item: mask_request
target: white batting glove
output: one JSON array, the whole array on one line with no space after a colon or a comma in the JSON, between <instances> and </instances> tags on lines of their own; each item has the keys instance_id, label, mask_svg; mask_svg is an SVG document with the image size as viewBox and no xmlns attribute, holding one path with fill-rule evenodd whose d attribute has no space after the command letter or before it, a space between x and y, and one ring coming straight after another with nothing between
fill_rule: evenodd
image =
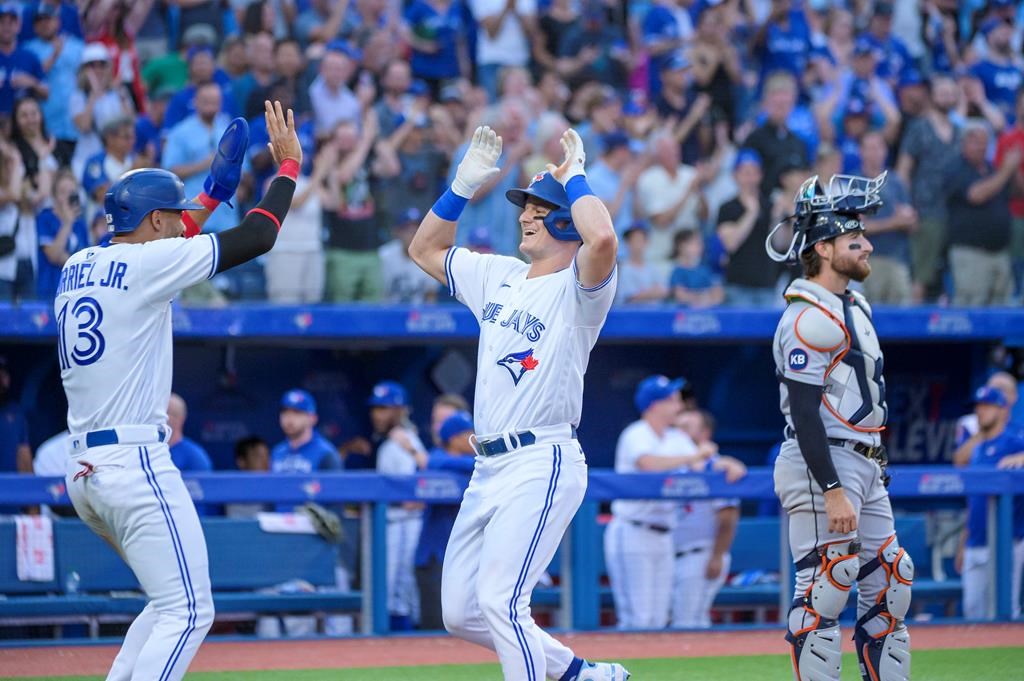
<instances>
[{"instance_id":1,"label":"white batting glove","mask_svg":"<svg viewBox=\"0 0 1024 681\"><path fill-rule=\"evenodd\" d=\"M576 131L570 127L562 136L560 142L565 156L562 164L556 168L552 163L547 165L547 171L564 186L573 177L580 175L585 176L585 167L586 155L582 140Z\"/></svg>"},{"instance_id":2,"label":"white batting glove","mask_svg":"<svg viewBox=\"0 0 1024 681\"><path fill-rule=\"evenodd\" d=\"M502 138L493 130L486 126L481 126L475 130L467 152L457 168L456 175L451 185L452 192L464 198L471 199L477 190L500 172L497 164L502 152Z\"/></svg>"}]
</instances>

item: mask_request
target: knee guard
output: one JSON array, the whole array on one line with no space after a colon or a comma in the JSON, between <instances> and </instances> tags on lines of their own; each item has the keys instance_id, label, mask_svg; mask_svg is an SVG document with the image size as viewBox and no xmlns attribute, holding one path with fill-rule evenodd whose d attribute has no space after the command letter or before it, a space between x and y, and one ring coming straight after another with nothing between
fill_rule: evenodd
<instances>
[{"instance_id":1,"label":"knee guard","mask_svg":"<svg viewBox=\"0 0 1024 681\"><path fill-rule=\"evenodd\" d=\"M846 605L850 590L858 575L860 544L855 540L847 540L827 544L812 552L796 563L797 571L812 569L816 572L811 584L802 596L795 599L789 615L789 630L786 636L791 645L792 664L797 681L839 681L841 670L841 642L838 617Z\"/></svg>"},{"instance_id":2,"label":"knee guard","mask_svg":"<svg viewBox=\"0 0 1024 681\"><path fill-rule=\"evenodd\" d=\"M903 621L909 609L914 571L914 565L908 553L898 545L894 534L879 549L876 557L864 565L858 576L858 581L880 569L884 570L886 580L873 605L857 621L854 638L863 681L907 681L910 677L910 636ZM867 624L879 617L882 625L881 630L873 633L868 630Z\"/></svg>"}]
</instances>

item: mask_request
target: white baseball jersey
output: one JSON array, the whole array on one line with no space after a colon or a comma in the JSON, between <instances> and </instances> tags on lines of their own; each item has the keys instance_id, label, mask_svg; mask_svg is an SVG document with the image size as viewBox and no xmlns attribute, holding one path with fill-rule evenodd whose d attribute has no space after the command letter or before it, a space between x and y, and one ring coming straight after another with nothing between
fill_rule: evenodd
<instances>
[{"instance_id":1,"label":"white baseball jersey","mask_svg":"<svg viewBox=\"0 0 1024 681\"><path fill-rule=\"evenodd\" d=\"M417 473L417 466L414 456L393 440L387 439L378 447L376 469L378 473L393 475L413 475ZM404 508L400 505L388 506L387 515L389 520L404 519L410 517L418 517L422 514L421 510ZM426 452L425 448L415 432L410 429L405 430L413 446L420 451Z\"/></svg>"},{"instance_id":2,"label":"white baseball jersey","mask_svg":"<svg viewBox=\"0 0 1024 681\"><path fill-rule=\"evenodd\" d=\"M170 238L139 244L111 244L89 248L72 255L62 269L54 306L58 330L58 351L62 380L69 404L68 427L73 434L120 425L166 425L172 377L172 300L180 291L216 274L220 246L215 235L203 234L190 239Z\"/></svg>"},{"instance_id":3,"label":"white baseball jersey","mask_svg":"<svg viewBox=\"0 0 1024 681\"><path fill-rule=\"evenodd\" d=\"M616 450L615 469L617 473L638 473L636 462L642 455L661 456L671 456L690 455L696 453L697 447L691 438L679 428L669 427L660 438L648 423L642 419L627 426L619 437ZM674 527L677 521L678 501L633 500L617 500L612 502L612 513L619 518L668 527Z\"/></svg>"},{"instance_id":4,"label":"white baseball jersey","mask_svg":"<svg viewBox=\"0 0 1024 681\"><path fill-rule=\"evenodd\" d=\"M480 325L474 416L475 432L482 436L499 433L566 424L578 425L581 418L584 374L588 365L590 352L596 342L615 295L616 268L597 286L585 288L578 283L575 266L543 276L527 279L528 264L512 257L474 253L463 248L451 248L445 257L445 268L450 293L473 312Z\"/></svg>"},{"instance_id":5,"label":"white baseball jersey","mask_svg":"<svg viewBox=\"0 0 1024 681\"><path fill-rule=\"evenodd\" d=\"M721 509L739 505L738 499L712 499L710 500L695 500L685 501L677 506L677 519L673 534L675 550L679 551L697 547L713 546L717 534L718 524L717 514Z\"/></svg>"}]
</instances>

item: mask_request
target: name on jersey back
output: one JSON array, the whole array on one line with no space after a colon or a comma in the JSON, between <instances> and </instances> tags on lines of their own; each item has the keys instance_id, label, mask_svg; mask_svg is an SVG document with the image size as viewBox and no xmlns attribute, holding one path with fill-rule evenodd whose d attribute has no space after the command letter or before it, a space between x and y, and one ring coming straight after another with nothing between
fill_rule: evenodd
<instances>
[{"instance_id":1,"label":"name on jersey back","mask_svg":"<svg viewBox=\"0 0 1024 681\"><path fill-rule=\"evenodd\" d=\"M128 267L126 263L119 261L110 261L106 272L100 277L95 270L96 261L84 261L66 266L62 271L56 295L60 295L66 292L88 287L97 286L125 290L129 288L123 283Z\"/></svg>"}]
</instances>

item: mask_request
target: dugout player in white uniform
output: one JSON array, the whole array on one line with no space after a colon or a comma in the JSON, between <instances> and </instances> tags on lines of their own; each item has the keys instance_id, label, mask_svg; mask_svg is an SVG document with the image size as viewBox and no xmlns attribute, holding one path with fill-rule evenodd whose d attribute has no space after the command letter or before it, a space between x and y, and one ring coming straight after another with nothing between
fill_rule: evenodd
<instances>
[{"instance_id":1,"label":"dugout player in white uniform","mask_svg":"<svg viewBox=\"0 0 1024 681\"><path fill-rule=\"evenodd\" d=\"M620 681L630 676L619 664L585 662L534 624L529 605L530 594L554 554L585 493L588 469L574 431L581 417L584 372L615 293L617 240L607 207L589 190L584 173L585 155L580 137L571 129L561 137L566 161L534 177L528 188L508 190L506 197L522 209L519 219L522 236L520 248L530 264L509 256L476 254L453 246L457 219L473 194L496 175L503 142L489 127L476 129L452 184L421 223L410 247L410 256L473 312L481 327L475 394L474 445L479 457L445 552L442 581L442 607L445 626L452 634L497 651L506 681L539 681L545 677L565 681Z\"/></svg>"},{"instance_id":2,"label":"dugout player in white uniform","mask_svg":"<svg viewBox=\"0 0 1024 681\"><path fill-rule=\"evenodd\" d=\"M68 401L69 455L66 477L68 493L81 519L116 548L138 579L150 602L130 627L107 678L112 681L175 681L182 678L212 623L214 614L205 542L198 516L168 449L167 407L172 383L172 300L181 290L269 251L290 205L302 154L291 111L266 103L267 126L274 159L282 168L261 202L236 228L182 239L186 225L196 230L218 201L227 199L237 186L237 171L248 143L246 126L226 132L210 177L231 177L230 193L208 184L198 204L187 201L181 180L166 170L144 169L127 173L114 183L105 199L106 218L114 237L107 244L78 251L64 265L55 302L61 375Z\"/></svg>"},{"instance_id":3,"label":"dugout player in white uniform","mask_svg":"<svg viewBox=\"0 0 1024 681\"><path fill-rule=\"evenodd\" d=\"M674 574L674 556L673 533L677 520L678 501L642 500L617 500L612 502L613 517L604 534L605 560L614 597L618 629L658 629L668 626ZM672 380L662 375L646 377L638 386L634 396L634 404L641 416L620 433L616 449L615 472L620 473L676 471L697 464L703 466L704 458L689 435L673 425L685 407L680 393L686 379Z\"/></svg>"},{"instance_id":4,"label":"dugout player in white uniform","mask_svg":"<svg viewBox=\"0 0 1024 681\"><path fill-rule=\"evenodd\" d=\"M879 193L885 174L873 179L834 175L826 193L815 176L804 183L797 196L796 213L772 231L792 225L793 235L786 253L776 252L770 234L765 246L773 260L801 261L806 278L796 279L784 293L788 304L775 333L773 351L781 393L781 409L787 421L786 438L775 466L775 489L789 518L789 538L796 569L795 599L788 620L794 673L798 681L839 681L841 665L841 634L837 619L846 604L852 583L858 582L857 621L853 637L864 681L904 681L910 677L910 638L903 620L910 605L913 563L896 538L890 501L886 490L885 451L879 440L887 419L882 353L871 320L871 309L862 295L848 291L849 280L862 281L870 274L871 245L864 233L862 215L880 206Z\"/></svg>"}]
</instances>

